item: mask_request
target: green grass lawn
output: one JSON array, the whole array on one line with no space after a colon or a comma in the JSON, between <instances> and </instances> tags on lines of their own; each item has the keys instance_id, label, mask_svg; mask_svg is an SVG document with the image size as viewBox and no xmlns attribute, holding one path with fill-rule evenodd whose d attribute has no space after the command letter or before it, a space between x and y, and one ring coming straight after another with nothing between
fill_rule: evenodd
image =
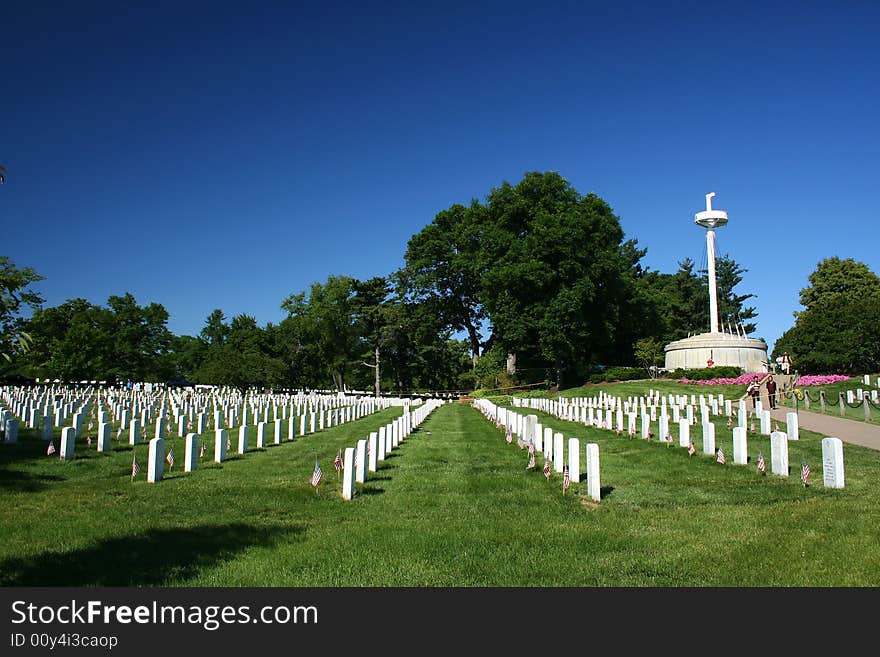
<instances>
[{"instance_id":1,"label":"green grass lawn","mask_svg":"<svg viewBox=\"0 0 880 657\"><path fill-rule=\"evenodd\" d=\"M802 431L802 440L790 446L791 478L758 475L753 464L734 467L730 431L719 421L717 440L728 455L728 465L672 447L562 421L537 412L539 420L570 437L600 444L602 500L597 506L587 498L585 480L563 495L560 474L549 481L538 471L525 471L527 455L470 406L449 403L433 413L379 468L351 502L343 502L331 462L337 451L397 417L401 409L389 409L347 424L208 466L211 444L198 472L183 473L183 439L173 439L177 465L161 483L130 482L131 446L116 444L109 455L87 450L82 438L72 463L45 456L45 443L23 431L18 445L0 445L0 586L787 586L877 586L880 582L880 452L845 445L846 489L837 492L821 487L820 436ZM316 494L309 483L316 452L326 477ZM802 453L814 469L809 488L798 480ZM760 446L770 466L769 439L749 437L752 460ZM147 445L135 447L145 474Z\"/></svg>"}]
</instances>

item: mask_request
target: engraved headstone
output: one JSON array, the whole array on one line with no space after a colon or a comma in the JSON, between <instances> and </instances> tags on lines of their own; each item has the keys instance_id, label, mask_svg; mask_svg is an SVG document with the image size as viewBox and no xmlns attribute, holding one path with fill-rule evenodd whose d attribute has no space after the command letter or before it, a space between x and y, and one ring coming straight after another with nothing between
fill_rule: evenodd
<instances>
[{"instance_id":1,"label":"engraved headstone","mask_svg":"<svg viewBox=\"0 0 880 657\"><path fill-rule=\"evenodd\" d=\"M843 443L839 438L833 437L827 437L822 439L823 485L827 488L844 488L845 483L843 453Z\"/></svg>"},{"instance_id":2,"label":"engraved headstone","mask_svg":"<svg viewBox=\"0 0 880 657\"><path fill-rule=\"evenodd\" d=\"M773 474L788 477L789 471L788 438L786 433L780 432L773 432L770 434L771 444L771 470Z\"/></svg>"}]
</instances>

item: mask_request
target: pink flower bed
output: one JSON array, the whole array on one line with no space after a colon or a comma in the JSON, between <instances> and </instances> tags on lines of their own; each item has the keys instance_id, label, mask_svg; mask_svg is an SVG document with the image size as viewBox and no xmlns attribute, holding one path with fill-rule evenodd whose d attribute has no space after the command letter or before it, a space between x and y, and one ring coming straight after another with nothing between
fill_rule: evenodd
<instances>
[{"instance_id":1,"label":"pink flower bed","mask_svg":"<svg viewBox=\"0 0 880 657\"><path fill-rule=\"evenodd\" d=\"M763 373L745 373L735 378L718 378L706 380L691 380L684 378L678 382L685 384L698 385L748 385L755 381L761 380L767 374Z\"/></svg>"},{"instance_id":2,"label":"pink flower bed","mask_svg":"<svg viewBox=\"0 0 880 657\"><path fill-rule=\"evenodd\" d=\"M796 386L807 386L826 385L849 380L852 377L841 375L806 375L799 378Z\"/></svg>"}]
</instances>

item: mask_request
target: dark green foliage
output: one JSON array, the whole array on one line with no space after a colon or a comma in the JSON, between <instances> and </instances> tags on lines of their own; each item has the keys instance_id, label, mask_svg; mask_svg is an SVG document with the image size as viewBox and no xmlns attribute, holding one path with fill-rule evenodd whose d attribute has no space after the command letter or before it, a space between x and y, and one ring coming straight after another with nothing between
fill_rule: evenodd
<instances>
[{"instance_id":1,"label":"dark green foliage","mask_svg":"<svg viewBox=\"0 0 880 657\"><path fill-rule=\"evenodd\" d=\"M642 368L616 367L612 367L600 373L594 373L590 375L588 381L595 384L596 383L626 381L645 379L649 377L648 372Z\"/></svg>"},{"instance_id":2,"label":"dark green foliage","mask_svg":"<svg viewBox=\"0 0 880 657\"><path fill-rule=\"evenodd\" d=\"M796 314L795 325L785 332L775 344L772 357L776 358L787 351L791 357L793 368L802 374L854 374L880 370L880 278L861 263L851 259L843 260L836 257L821 261L809 278L811 286L801 290L801 303L807 309Z\"/></svg>"},{"instance_id":3,"label":"dark green foliage","mask_svg":"<svg viewBox=\"0 0 880 657\"><path fill-rule=\"evenodd\" d=\"M685 378L691 380L709 380L717 378L736 378L745 372L742 368L734 366L714 366L700 369L678 369L665 373L664 378L677 379Z\"/></svg>"}]
</instances>

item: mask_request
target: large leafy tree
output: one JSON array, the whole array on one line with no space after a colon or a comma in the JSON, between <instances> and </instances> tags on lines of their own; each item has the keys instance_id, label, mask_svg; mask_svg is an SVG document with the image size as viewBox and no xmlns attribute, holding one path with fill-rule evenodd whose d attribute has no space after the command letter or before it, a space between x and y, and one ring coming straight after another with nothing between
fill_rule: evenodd
<instances>
[{"instance_id":1,"label":"large leafy tree","mask_svg":"<svg viewBox=\"0 0 880 657\"><path fill-rule=\"evenodd\" d=\"M466 334L473 363L491 346L491 337L484 338L484 324L487 319L487 312L480 298L481 278L485 271L484 243L482 237L481 215L486 211L475 199L469 206L456 204L438 213L430 224L410 239L405 255L405 266L395 276L400 295L431 309L443 328Z\"/></svg>"},{"instance_id":2,"label":"large leafy tree","mask_svg":"<svg viewBox=\"0 0 880 657\"><path fill-rule=\"evenodd\" d=\"M7 361L11 361L13 355L27 350L31 343L31 335L24 330L21 313L24 308L38 309L44 300L40 295L29 288L31 284L45 279L29 267L19 268L6 256L0 256L0 355Z\"/></svg>"},{"instance_id":3,"label":"large leafy tree","mask_svg":"<svg viewBox=\"0 0 880 657\"><path fill-rule=\"evenodd\" d=\"M509 353L516 353L520 362L548 365L555 370L557 380L561 382L562 374L582 375L592 364L619 357L621 342L631 357L632 334L620 339L621 329L629 327L623 319L631 310L635 293L632 268L642 254L631 241L626 241L618 219L607 204L595 194L581 195L556 172L530 172L515 186L505 183L490 193L482 227L483 260L487 271L481 279L480 294L496 332L499 344Z\"/></svg>"},{"instance_id":4,"label":"large leafy tree","mask_svg":"<svg viewBox=\"0 0 880 657\"><path fill-rule=\"evenodd\" d=\"M788 352L796 369L803 373L854 373L874 372L880 369L880 278L863 263L833 257L820 262L809 278L811 285L802 290L800 297L804 310L796 314L795 324L781 336L774 346L773 358Z\"/></svg>"}]
</instances>

